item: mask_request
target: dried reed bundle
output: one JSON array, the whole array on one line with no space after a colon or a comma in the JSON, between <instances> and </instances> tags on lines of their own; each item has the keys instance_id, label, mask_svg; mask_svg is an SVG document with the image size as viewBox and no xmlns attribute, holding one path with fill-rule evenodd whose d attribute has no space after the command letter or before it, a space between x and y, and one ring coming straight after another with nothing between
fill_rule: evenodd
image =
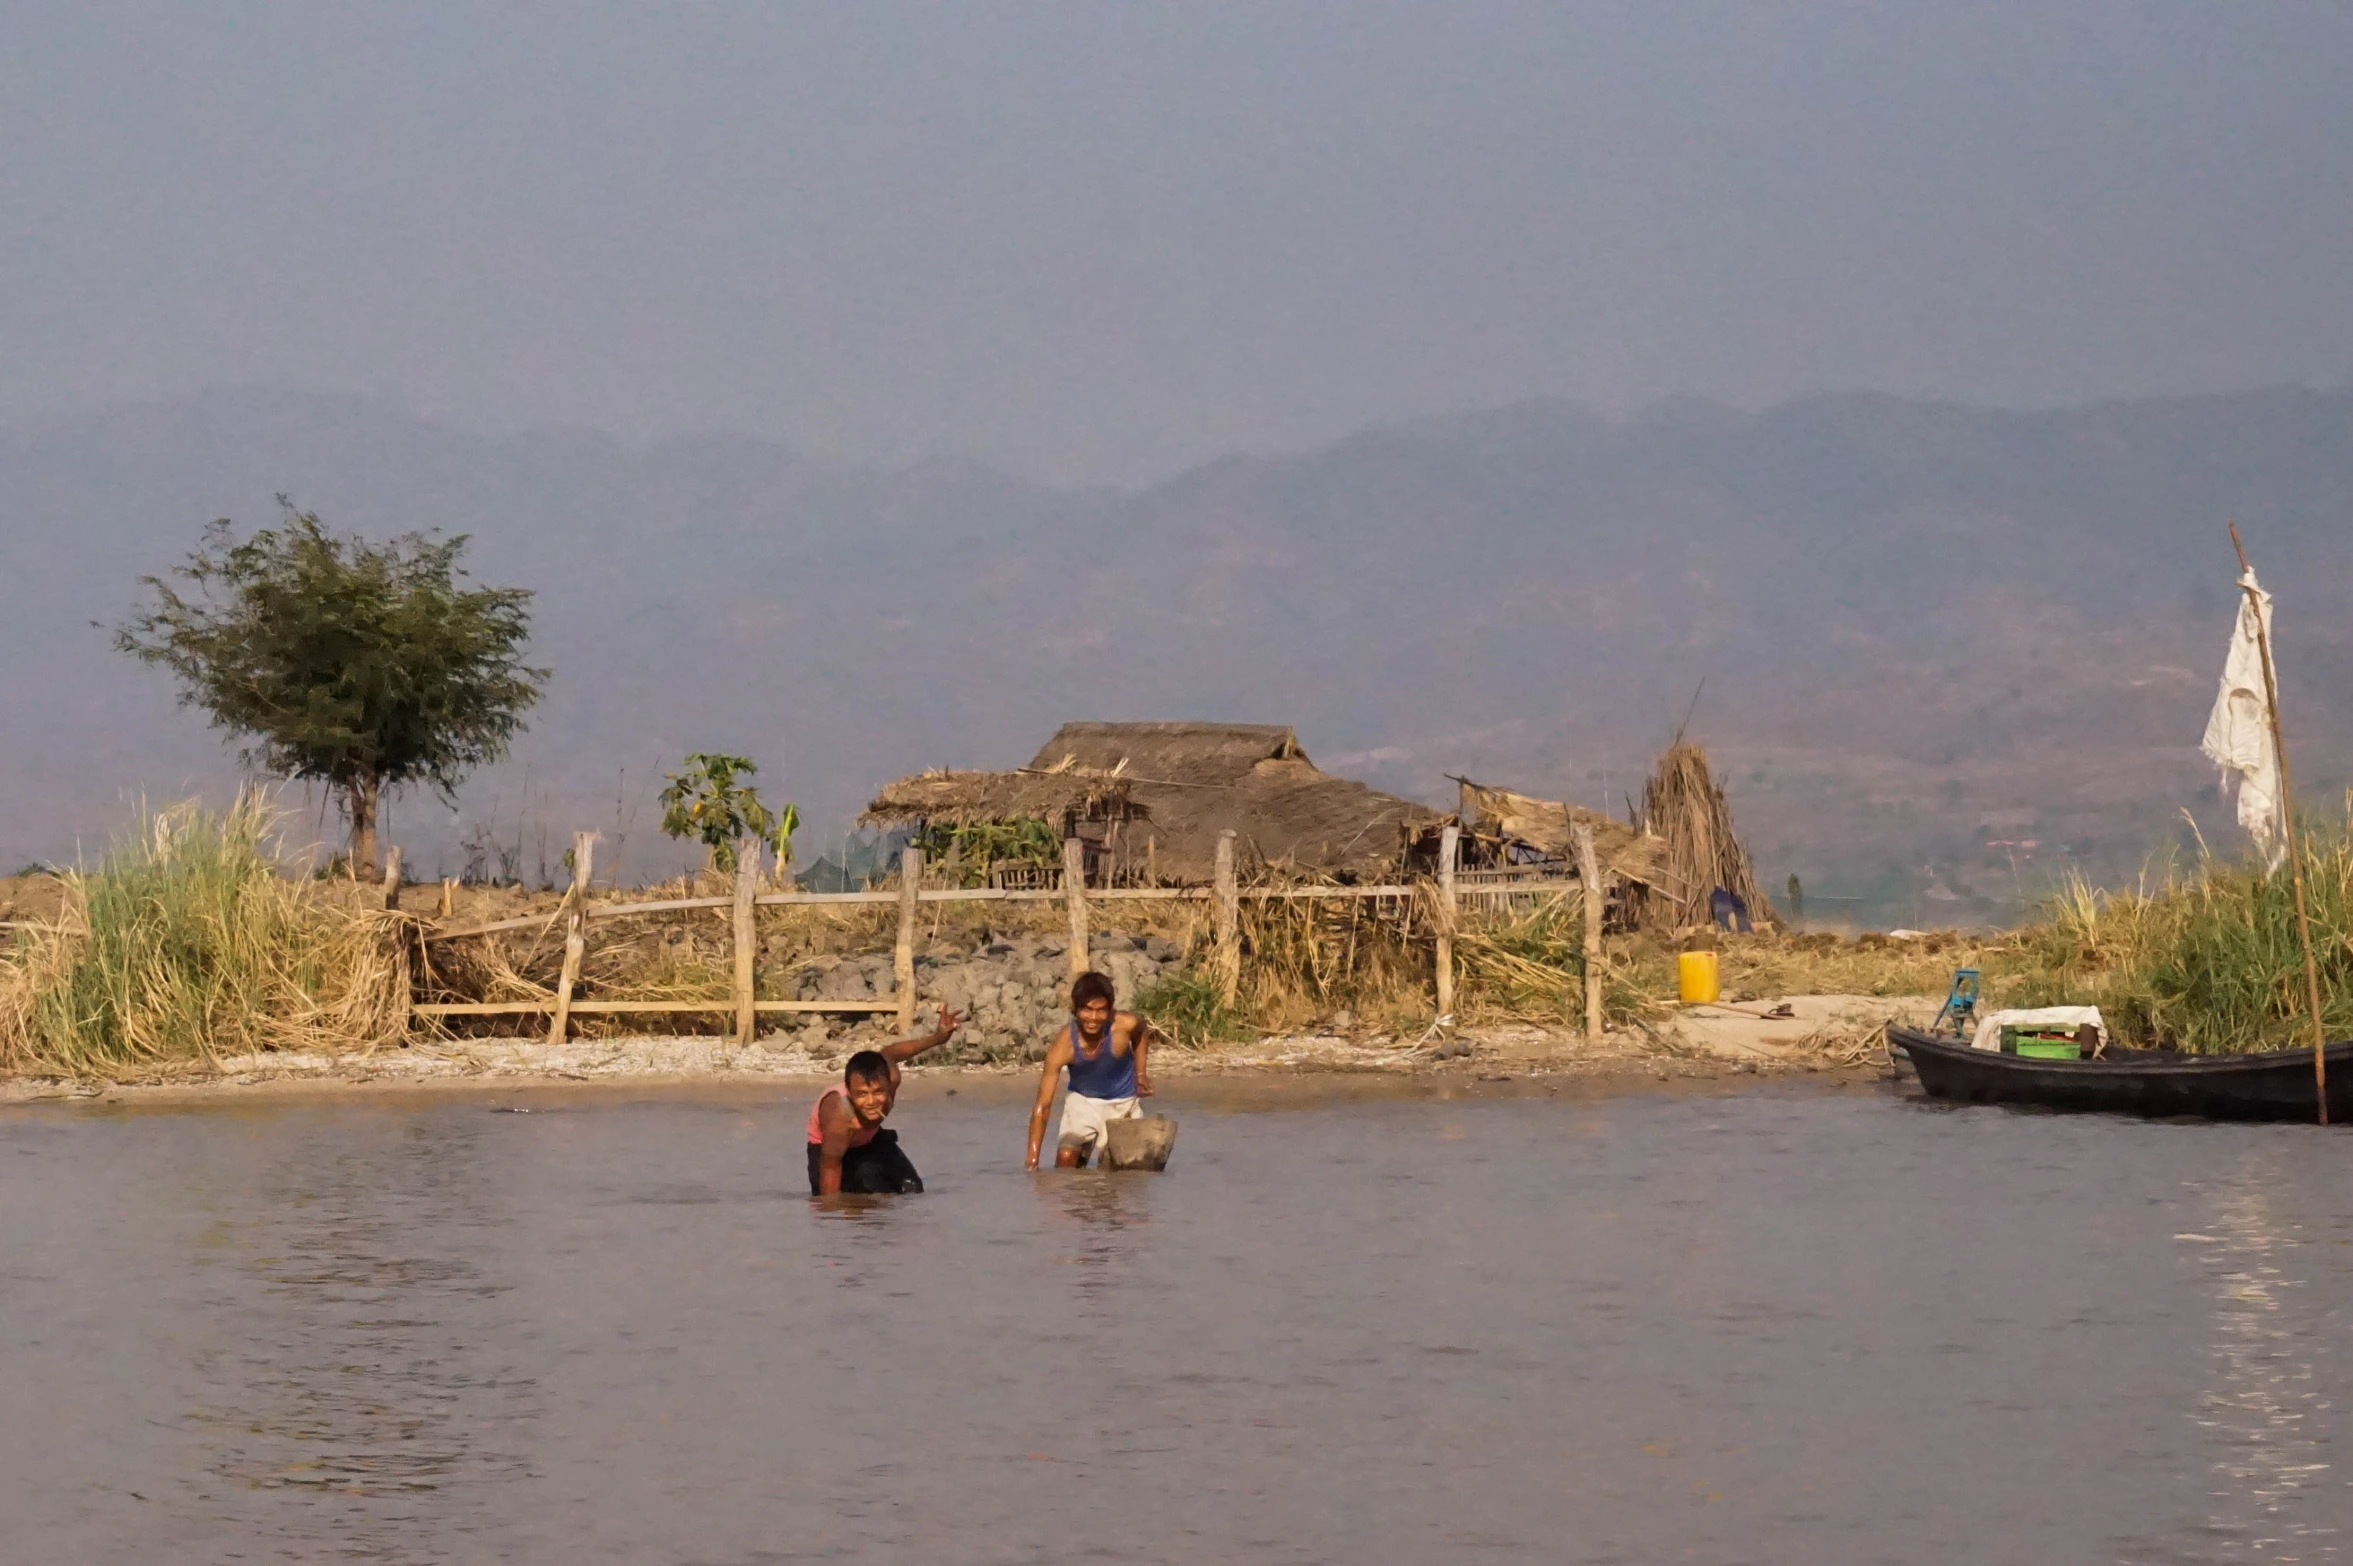
<instances>
[{"instance_id":1,"label":"dried reed bundle","mask_svg":"<svg viewBox=\"0 0 2353 1566\"><path fill-rule=\"evenodd\" d=\"M1770 901L1756 882L1748 853L1738 837L1726 796L1714 779L1703 747L1680 739L1662 754L1645 788L1639 825L1660 841L1658 883L1648 888L1633 888L1638 922L1650 927L1704 926L1710 922L1710 895L1717 887L1730 891L1745 903L1753 923L1762 928L1776 921Z\"/></svg>"}]
</instances>

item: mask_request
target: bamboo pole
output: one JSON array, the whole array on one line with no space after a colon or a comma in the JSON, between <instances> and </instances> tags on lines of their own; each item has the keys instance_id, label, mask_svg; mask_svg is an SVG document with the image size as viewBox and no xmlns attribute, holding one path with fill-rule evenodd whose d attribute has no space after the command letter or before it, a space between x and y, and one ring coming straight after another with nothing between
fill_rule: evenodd
<instances>
[{"instance_id":1,"label":"bamboo pole","mask_svg":"<svg viewBox=\"0 0 2353 1566\"><path fill-rule=\"evenodd\" d=\"M1230 828L1220 832L1215 849L1213 880L1213 924L1215 971L1222 1002L1229 1007L1234 1004L1238 996L1240 969L1239 934L1239 903L1235 862L1236 832Z\"/></svg>"},{"instance_id":2,"label":"bamboo pole","mask_svg":"<svg viewBox=\"0 0 2353 1566\"><path fill-rule=\"evenodd\" d=\"M555 1046L566 1040L574 993L584 957L588 886L591 878L595 832L575 832L573 842L573 878L569 893L563 960L546 1042Z\"/></svg>"},{"instance_id":3,"label":"bamboo pole","mask_svg":"<svg viewBox=\"0 0 2353 1566\"><path fill-rule=\"evenodd\" d=\"M756 932L754 909L759 869L759 848L756 841L748 838L738 845L732 909L733 987L736 1045L747 1047L754 1042L756 1030L755 982Z\"/></svg>"},{"instance_id":4,"label":"bamboo pole","mask_svg":"<svg viewBox=\"0 0 2353 1566\"><path fill-rule=\"evenodd\" d=\"M2245 579L2253 575L2234 520L2228 528L2242 569L2241 584L2254 617L2263 671L2269 719L2279 773L2281 818L2284 843L2289 863L2310 1007L2319 1124L2328 1125L2325 1041L2322 999L2294 821L2293 792L2269 638L2256 587Z\"/></svg>"},{"instance_id":5,"label":"bamboo pole","mask_svg":"<svg viewBox=\"0 0 2353 1566\"><path fill-rule=\"evenodd\" d=\"M387 911L398 911L401 884L403 852L397 844L387 850L383 884L384 906Z\"/></svg>"},{"instance_id":6,"label":"bamboo pole","mask_svg":"<svg viewBox=\"0 0 2353 1566\"><path fill-rule=\"evenodd\" d=\"M1596 1044L1603 1038L1602 953L1602 922L1604 890L1590 822L1575 823L1574 836L1582 887L1583 919L1583 980L1586 1038Z\"/></svg>"},{"instance_id":7,"label":"bamboo pole","mask_svg":"<svg viewBox=\"0 0 2353 1566\"><path fill-rule=\"evenodd\" d=\"M1068 919L1068 973L1072 982L1088 970L1089 928L1084 866L1084 844L1074 835L1065 839L1063 845L1063 890Z\"/></svg>"},{"instance_id":8,"label":"bamboo pole","mask_svg":"<svg viewBox=\"0 0 2353 1566\"><path fill-rule=\"evenodd\" d=\"M1454 873L1459 841L1459 826L1450 823L1442 829L1437 873L1438 909L1435 949L1435 982L1437 1015L1441 1021L1450 1021L1455 1008L1454 938L1456 912Z\"/></svg>"},{"instance_id":9,"label":"bamboo pole","mask_svg":"<svg viewBox=\"0 0 2353 1566\"><path fill-rule=\"evenodd\" d=\"M914 948L924 856L920 848L910 845L902 850L898 921L893 958L894 986L897 1002L897 1022L902 1035L912 1031L916 1009Z\"/></svg>"}]
</instances>

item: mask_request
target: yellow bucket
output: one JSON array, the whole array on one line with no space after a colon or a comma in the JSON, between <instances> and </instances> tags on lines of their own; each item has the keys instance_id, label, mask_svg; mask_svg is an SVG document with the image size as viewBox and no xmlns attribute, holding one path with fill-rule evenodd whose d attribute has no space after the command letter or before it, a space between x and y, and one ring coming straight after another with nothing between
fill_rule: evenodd
<instances>
[{"instance_id":1,"label":"yellow bucket","mask_svg":"<svg viewBox=\"0 0 2353 1566\"><path fill-rule=\"evenodd\" d=\"M1693 951L1679 954L1678 965L1680 1000L1686 1004L1707 1004L1716 1002L1719 996L1719 975L1718 954L1713 951Z\"/></svg>"}]
</instances>

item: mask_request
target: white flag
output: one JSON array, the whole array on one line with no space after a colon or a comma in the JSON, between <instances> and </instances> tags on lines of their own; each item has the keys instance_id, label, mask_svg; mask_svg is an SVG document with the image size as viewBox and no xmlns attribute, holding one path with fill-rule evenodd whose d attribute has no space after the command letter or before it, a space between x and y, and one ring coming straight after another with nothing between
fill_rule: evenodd
<instances>
[{"instance_id":1,"label":"white flag","mask_svg":"<svg viewBox=\"0 0 2353 1566\"><path fill-rule=\"evenodd\" d=\"M2230 641L2219 692L2203 741L2203 752L2222 768L2226 779L2237 779L2238 821L2267 852L2276 868L2282 844L2280 776L2262 654L2271 629L2271 601L2250 571L2241 578L2240 608Z\"/></svg>"}]
</instances>

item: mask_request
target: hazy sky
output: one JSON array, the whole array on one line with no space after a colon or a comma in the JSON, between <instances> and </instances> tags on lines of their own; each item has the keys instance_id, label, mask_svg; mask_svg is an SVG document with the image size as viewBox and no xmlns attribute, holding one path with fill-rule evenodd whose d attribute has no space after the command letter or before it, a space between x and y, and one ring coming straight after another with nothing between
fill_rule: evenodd
<instances>
[{"instance_id":1,"label":"hazy sky","mask_svg":"<svg viewBox=\"0 0 2353 1566\"><path fill-rule=\"evenodd\" d=\"M966 454L1051 478L1136 482L1225 451L1296 446L1379 421L1551 394L1617 410L1683 391L1752 404L1815 388L1872 388L2015 404L2349 376L2353 353L2353 8L2338 4L1477 5L680 3L262 4L10 0L0 36L0 419L246 382L364 390L484 428L580 423L634 435L731 428L863 460Z\"/></svg>"}]
</instances>

